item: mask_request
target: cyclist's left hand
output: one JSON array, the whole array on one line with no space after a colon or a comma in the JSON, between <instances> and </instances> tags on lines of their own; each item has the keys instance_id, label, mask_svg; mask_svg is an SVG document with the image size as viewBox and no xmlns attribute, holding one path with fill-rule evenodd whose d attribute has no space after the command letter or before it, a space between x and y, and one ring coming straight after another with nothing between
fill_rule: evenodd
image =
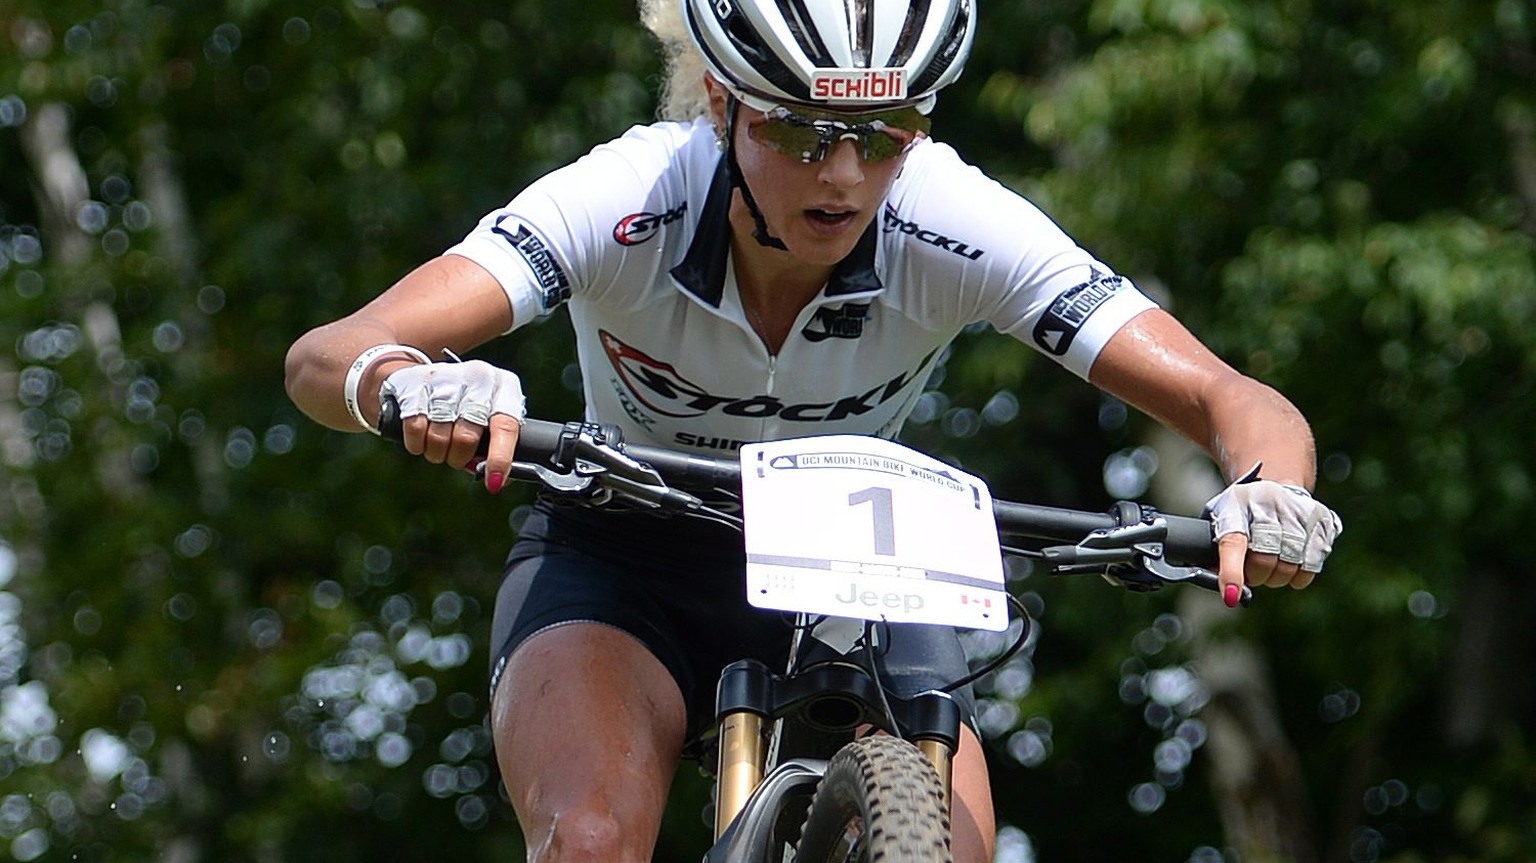
<instances>
[{"instance_id":1,"label":"cyclist's left hand","mask_svg":"<svg viewBox=\"0 0 1536 863\"><path fill-rule=\"evenodd\" d=\"M1342 522L1336 513L1315 499L1301 486L1259 479L1256 468L1211 499L1205 508L1214 525L1219 554L1219 574L1224 602L1235 607L1241 585L1304 588L1319 574L1337 536L1342 532Z\"/></svg>"}]
</instances>

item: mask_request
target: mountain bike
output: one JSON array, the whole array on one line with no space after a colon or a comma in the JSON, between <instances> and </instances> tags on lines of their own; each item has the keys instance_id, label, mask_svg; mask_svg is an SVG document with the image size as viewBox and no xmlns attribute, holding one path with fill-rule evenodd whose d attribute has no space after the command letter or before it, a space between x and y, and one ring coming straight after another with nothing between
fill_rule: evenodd
<instances>
[{"instance_id":1,"label":"mountain bike","mask_svg":"<svg viewBox=\"0 0 1536 863\"><path fill-rule=\"evenodd\" d=\"M961 710L951 694L996 669L1024 647L1032 629L1024 605L1003 590L1001 556L1025 557L1055 575L1094 574L1133 591L1152 591L1174 583L1218 590L1212 527L1207 519L1167 515L1140 503L1122 500L1106 512L1088 512L991 499L977 478L886 440L840 436L745 446L739 459L720 459L624 442L617 426L526 420L522 425L510 478L536 483L542 496L567 505L642 510L662 517L711 519L745 531L749 596L796 616L788 668L778 672L753 659L728 664L718 680L715 721L703 740L704 766L713 775L714 841L703 863L949 862L950 767L960 739ZM826 495L873 524L874 556L837 551L838 559L770 554L754 548L753 498L770 475L821 480L842 468L854 470L856 484L869 487ZM884 627L896 621L1008 629L1010 612L1022 622L1018 634L999 656L942 688L903 698L882 685L877 657ZM982 522L987 530L980 556L998 563L989 578L899 563L893 547L899 533L892 486L904 480L956 500L971 526L944 535L951 540ZM399 439L397 407L387 400L379 428ZM807 499L796 486L788 491L803 518ZM772 523L767 535L790 532Z\"/></svg>"}]
</instances>

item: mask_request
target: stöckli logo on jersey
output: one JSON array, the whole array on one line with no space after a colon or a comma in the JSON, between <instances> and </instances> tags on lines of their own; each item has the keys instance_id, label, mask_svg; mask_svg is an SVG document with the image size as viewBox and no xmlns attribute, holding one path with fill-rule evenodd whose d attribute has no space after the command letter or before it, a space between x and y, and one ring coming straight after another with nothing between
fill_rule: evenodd
<instances>
[{"instance_id":1,"label":"st\u00f6ckli logo on jersey","mask_svg":"<svg viewBox=\"0 0 1536 863\"><path fill-rule=\"evenodd\" d=\"M683 217L687 209L687 202L659 214L642 211L625 216L615 225L612 232L614 240L621 245L632 246L643 244L654 237L662 226L675 222Z\"/></svg>"},{"instance_id":2,"label":"st\u00f6ckli logo on jersey","mask_svg":"<svg viewBox=\"0 0 1536 863\"><path fill-rule=\"evenodd\" d=\"M672 364L655 358L625 343L607 330L599 330L600 341L612 368L630 397L645 409L663 416L682 419L702 417L715 412L727 416L763 419L774 417L792 422L835 422L870 412L906 389L932 357L932 353L922 358L915 367L861 393L846 395L832 401L808 403L787 403L773 395L763 394L747 396L714 394L684 377Z\"/></svg>"}]
</instances>

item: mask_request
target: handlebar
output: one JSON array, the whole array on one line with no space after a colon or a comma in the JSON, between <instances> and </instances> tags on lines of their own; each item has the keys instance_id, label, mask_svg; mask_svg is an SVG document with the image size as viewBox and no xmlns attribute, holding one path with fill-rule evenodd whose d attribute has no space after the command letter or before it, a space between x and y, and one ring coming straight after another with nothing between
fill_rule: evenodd
<instances>
[{"instance_id":1,"label":"handlebar","mask_svg":"<svg viewBox=\"0 0 1536 863\"><path fill-rule=\"evenodd\" d=\"M1212 525L1208 519L1164 514L1136 502L1120 501L1109 512L1090 512L994 499L993 509L1004 551L1038 559L1056 574L1094 572L1132 590L1149 591L1171 583L1187 583L1213 590L1220 589L1213 571L1217 557ZM696 493L718 492L737 495L741 486L739 461L696 455L644 444L625 443L617 426L543 421L529 418L521 423L511 478L540 482L553 493L587 498L589 504L603 505L616 496L627 502L663 512L707 514L710 508ZM397 442L404 435L396 401L385 399L378 424L382 435ZM1253 595L1246 585L1241 590L1240 601L1246 605ZM1027 543L1028 549L1011 547L1009 543ZM479 456L483 456L487 443L482 437Z\"/></svg>"}]
</instances>

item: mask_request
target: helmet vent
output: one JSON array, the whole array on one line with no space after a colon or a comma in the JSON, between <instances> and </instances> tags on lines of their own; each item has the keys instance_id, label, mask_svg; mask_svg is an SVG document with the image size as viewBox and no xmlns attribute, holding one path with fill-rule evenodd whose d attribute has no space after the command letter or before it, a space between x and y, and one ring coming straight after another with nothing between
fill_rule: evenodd
<instances>
[{"instance_id":1,"label":"helmet vent","mask_svg":"<svg viewBox=\"0 0 1536 863\"><path fill-rule=\"evenodd\" d=\"M784 64L781 59L766 48L753 30L751 24L742 14L733 12L722 22L726 32L738 52L755 70L774 85L785 91L793 93L804 93L805 87Z\"/></svg>"},{"instance_id":2,"label":"helmet vent","mask_svg":"<svg viewBox=\"0 0 1536 863\"><path fill-rule=\"evenodd\" d=\"M967 1L956 5L954 17L948 28L947 37L931 62L909 86L913 92L923 92L933 85L947 71L958 55L964 44L969 25L970 5Z\"/></svg>"},{"instance_id":3,"label":"helmet vent","mask_svg":"<svg viewBox=\"0 0 1536 863\"><path fill-rule=\"evenodd\" d=\"M871 52L874 41L874 23L872 11L867 0L847 0L850 19L849 31L852 39L851 47L856 67L868 68L872 66Z\"/></svg>"},{"instance_id":4,"label":"helmet vent","mask_svg":"<svg viewBox=\"0 0 1536 863\"><path fill-rule=\"evenodd\" d=\"M915 0L908 9L901 33L893 50L891 59L887 65L894 66L904 65L909 61L915 50L922 33L923 25L928 16L930 4L929 0Z\"/></svg>"},{"instance_id":5,"label":"helmet vent","mask_svg":"<svg viewBox=\"0 0 1536 863\"><path fill-rule=\"evenodd\" d=\"M810 17L803 0L776 0L779 10L800 48L817 67L829 67L834 65L830 52L810 22Z\"/></svg>"}]
</instances>

